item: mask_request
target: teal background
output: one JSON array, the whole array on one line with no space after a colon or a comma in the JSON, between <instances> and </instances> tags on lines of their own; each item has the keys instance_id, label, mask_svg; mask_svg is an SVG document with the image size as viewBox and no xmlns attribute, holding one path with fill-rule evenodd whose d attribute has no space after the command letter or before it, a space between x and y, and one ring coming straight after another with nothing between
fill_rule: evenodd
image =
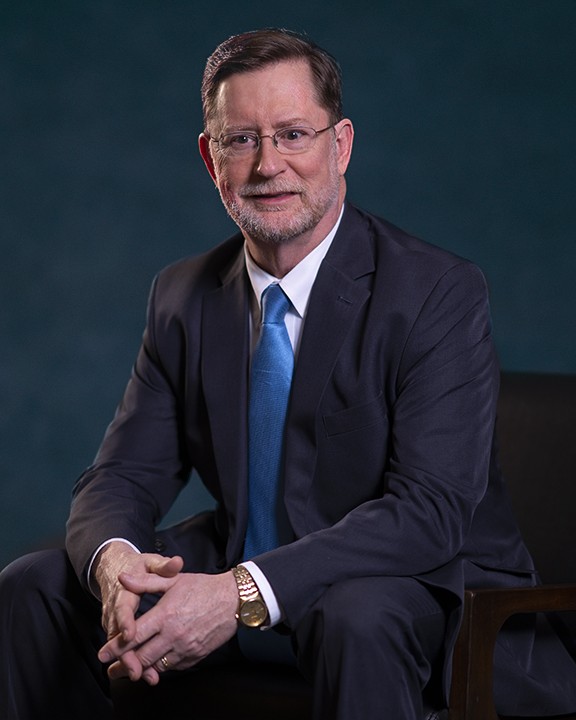
<instances>
[{"instance_id":1,"label":"teal background","mask_svg":"<svg viewBox=\"0 0 576 720\"><path fill-rule=\"evenodd\" d=\"M306 32L338 57L344 70L345 107L356 128L355 150L349 173L349 199L422 237L475 260L485 271L490 286L496 341L504 369L576 373L575 284L576 4L573 0L367 0L295 3L202 3L185 0L4 0L0 2L0 445L0 567L18 554L62 536L73 481L93 457L125 385L140 340L149 285L157 269L177 258L212 246L233 231L197 153L196 142L201 126L199 83L206 56L228 35L255 27L281 25ZM174 512L173 518L206 500L193 488Z\"/></svg>"}]
</instances>

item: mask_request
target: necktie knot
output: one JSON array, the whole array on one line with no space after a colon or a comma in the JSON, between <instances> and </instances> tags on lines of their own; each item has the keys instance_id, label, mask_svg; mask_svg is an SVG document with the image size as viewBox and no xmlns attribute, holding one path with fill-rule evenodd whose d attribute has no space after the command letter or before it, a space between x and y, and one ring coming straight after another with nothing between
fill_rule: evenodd
<instances>
[{"instance_id":1,"label":"necktie knot","mask_svg":"<svg viewBox=\"0 0 576 720\"><path fill-rule=\"evenodd\" d=\"M268 286L262 293L262 324L278 324L284 322L284 318L290 306L290 301L283 291L279 284L274 283Z\"/></svg>"}]
</instances>

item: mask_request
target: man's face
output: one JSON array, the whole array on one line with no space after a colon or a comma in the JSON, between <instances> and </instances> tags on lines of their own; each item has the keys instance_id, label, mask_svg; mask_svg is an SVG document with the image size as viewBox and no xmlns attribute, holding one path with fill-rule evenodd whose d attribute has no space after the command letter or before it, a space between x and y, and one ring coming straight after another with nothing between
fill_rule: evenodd
<instances>
[{"instance_id":1,"label":"man's face","mask_svg":"<svg viewBox=\"0 0 576 720\"><path fill-rule=\"evenodd\" d=\"M306 242L319 242L329 231L338 217L345 190L343 177L351 152L352 129L349 121L344 120L317 136L314 146L306 152L294 155L280 154L269 137L262 139L258 150L252 155L238 157L222 153L218 144L201 137L200 144L201 153L218 188L227 211L248 238L258 243L275 244L287 242L297 237ZM330 124L328 112L317 102L308 63L304 61L278 63L257 71L232 75L221 83L217 96L215 117L211 121L208 129L213 139L234 131L250 131L262 135L272 135L281 128L299 126L321 130Z\"/></svg>"}]
</instances>

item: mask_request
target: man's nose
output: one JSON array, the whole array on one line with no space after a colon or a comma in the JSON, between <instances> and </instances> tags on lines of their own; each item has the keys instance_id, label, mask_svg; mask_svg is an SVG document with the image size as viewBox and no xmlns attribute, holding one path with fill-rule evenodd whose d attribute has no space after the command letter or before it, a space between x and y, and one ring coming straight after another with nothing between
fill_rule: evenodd
<instances>
[{"instance_id":1,"label":"man's nose","mask_svg":"<svg viewBox=\"0 0 576 720\"><path fill-rule=\"evenodd\" d=\"M261 137L259 146L257 153L256 171L261 175L268 177L280 173L285 164L284 156L278 150L275 144L273 137L266 135Z\"/></svg>"}]
</instances>

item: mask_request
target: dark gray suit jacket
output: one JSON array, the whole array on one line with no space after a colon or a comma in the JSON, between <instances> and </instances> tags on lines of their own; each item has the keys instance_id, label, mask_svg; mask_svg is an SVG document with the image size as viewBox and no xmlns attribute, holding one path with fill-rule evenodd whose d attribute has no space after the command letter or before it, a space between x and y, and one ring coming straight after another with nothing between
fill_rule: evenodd
<instances>
[{"instance_id":1,"label":"dark gray suit jacket","mask_svg":"<svg viewBox=\"0 0 576 720\"><path fill-rule=\"evenodd\" d=\"M533 565L512 516L493 443L499 372L493 344L486 284L481 272L471 263L408 235L387 222L347 205L341 225L313 286L295 370L286 430L284 498L295 541L255 559L276 591L289 627L294 628L329 585L350 577L378 575L409 575L453 593L455 611L446 643L450 647L457 629L459 600L469 576L476 582L488 570L501 585L535 583ZM68 531L68 551L81 578L96 547L109 537L125 537L145 551L155 551L156 527L195 468L217 502L217 509L161 536L162 548L183 554L188 570L220 571L240 560L247 517L246 409L249 356L249 288L242 250L243 239L239 234L204 255L176 263L160 273L152 286L145 337L127 390L94 463L76 484Z\"/></svg>"}]
</instances>

